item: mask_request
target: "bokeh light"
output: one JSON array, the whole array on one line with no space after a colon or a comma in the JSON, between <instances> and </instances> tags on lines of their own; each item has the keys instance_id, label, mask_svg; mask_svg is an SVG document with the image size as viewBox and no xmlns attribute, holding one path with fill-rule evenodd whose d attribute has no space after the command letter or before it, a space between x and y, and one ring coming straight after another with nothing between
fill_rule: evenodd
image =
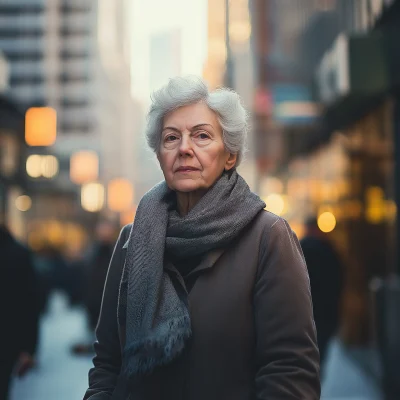
<instances>
[{"instance_id":1,"label":"bokeh light","mask_svg":"<svg viewBox=\"0 0 400 400\"><path fill-rule=\"evenodd\" d=\"M283 215L287 210L287 199L286 197L276 193L275 193L268 195L265 200L267 210L277 215Z\"/></svg>"},{"instance_id":2,"label":"bokeh light","mask_svg":"<svg viewBox=\"0 0 400 400\"><path fill-rule=\"evenodd\" d=\"M332 212L323 212L318 218L318 226L319 228L322 232L327 233L331 232L335 229L336 225L336 219Z\"/></svg>"},{"instance_id":3,"label":"bokeh light","mask_svg":"<svg viewBox=\"0 0 400 400\"><path fill-rule=\"evenodd\" d=\"M56 176L58 172L59 168L59 164L57 159L56 157L51 155L46 155L48 156L42 156L41 161L41 175L46 178L52 178Z\"/></svg>"},{"instance_id":4,"label":"bokeh light","mask_svg":"<svg viewBox=\"0 0 400 400\"><path fill-rule=\"evenodd\" d=\"M33 178L37 178L41 176L41 156L39 155L31 155L27 158L26 165L26 170L28 175Z\"/></svg>"},{"instance_id":5,"label":"bokeh light","mask_svg":"<svg viewBox=\"0 0 400 400\"><path fill-rule=\"evenodd\" d=\"M56 139L57 123L57 115L56 110L50 107L32 107L27 110L25 117L25 137L26 143L30 146L49 146L53 145Z\"/></svg>"},{"instance_id":6,"label":"bokeh light","mask_svg":"<svg viewBox=\"0 0 400 400\"><path fill-rule=\"evenodd\" d=\"M103 208L105 197L105 190L103 185L99 183L89 183L83 185L81 189L81 204L83 209L90 212L99 212Z\"/></svg>"},{"instance_id":7,"label":"bokeh light","mask_svg":"<svg viewBox=\"0 0 400 400\"><path fill-rule=\"evenodd\" d=\"M18 210L23 212L27 211L31 208L32 204L32 201L30 197L26 195L22 195L18 197L17 197L15 201L15 205Z\"/></svg>"}]
</instances>

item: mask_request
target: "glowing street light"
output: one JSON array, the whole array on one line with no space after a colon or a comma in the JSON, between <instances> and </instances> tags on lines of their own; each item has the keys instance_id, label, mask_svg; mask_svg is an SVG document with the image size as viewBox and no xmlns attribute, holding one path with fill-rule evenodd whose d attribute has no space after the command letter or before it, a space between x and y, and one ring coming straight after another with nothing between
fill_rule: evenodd
<instances>
[{"instance_id":1,"label":"glowing street light","mask_svg":"<svg viewBox=\"0 0 400 400\"><path fill-rule=\"evenodd\" d=\"M334 230L336 226L336 219L332 212L324 212L318 217L318 221L317 221L319 229L324 233L328 233Z\"/></svg>"},{"instance_id":2,"label":"glowing street light","mask_svg":"<svg viewBox=\"0 0 400 400\"><path fill-rule=\"evenodd\" d=\"M26 170L28 175L33 178L38 178L41 176L42 172L42 165L41 163L42 159L40 155L31 155L27 158L26 165Z\"/></svg>"},{"instance_id":3,"label":"glowing street light","mask_svg":"<svg viewBox=\"0 0 400 400\"><path fill-rule=\"evenodd\" d=\"M27 158L26 165L26 170L28 175L33 178L37 178L41 177L48 178L52 178L56 176L59 170L59 164L58 160L55 156L51 155L39 155L35 154L31 155Z\"/></svg>"},{"instance_id":4,"label":"glowing street light","mask_svg":"<svg viewBox=\"0 0 400 400\"><path fill-rule=\"evenodd\" d=\"M268 195L265 200L267 210L279 216L285 214L288 210L288 201L286 196L275 193L271 193L273 194Z\"/></svg>"},{"instance_id":5,"label":"glowing street light","mask_svg":"<svg viewBox=\"0 0 400 400\"><path fill-rule=\"evenodd\" d=\"M43 177L48 178L52 178L57 175L59 169L59 165L58 161L56 157L51 155L46 155L48 156L42 156L41 165L41 172Z\"/></svg>"},{"instance_id":6,"label":"glowing street light","mask_svg":"<svg viewBox=\"0 0 400 400\"><path fill-rule=\"evenodd\" d=\"M105 196L105 190L103 185L99 183L88 183L81 186L81 204L83 209L90 212L98 212L103 208Z\"/></svg>"},{"instance_id":7,"label":"glowing street light","mask_svg":"<svg viewBox=\"0 0 400 400\"><path fill-rule=\"evenodd\" d=\"M118 212L122 212L130 210L132 206L133 202L134 192L132 184L129 180L122 178L117 178L110 181L108 185L108 207L111 211Z\"/></svg>"},{"instance_id":8,"label":"glowing street light","mask_svg":"<svg viewBox=\"0 0 400 400\"><path fill-rule=\"evenodd\" d=\"M77 184L82 184L95 181L98 179L99 167L99 159L97 153L93 151L88 151L79 151L73 154L70 159L70 177L71 181Z\"/></svg>"},{"instance_id":9,"label":"glowing street light","mask_svg":"<svg viewBox=\"0 0 400 400\"><path fill-rule=\"evenodd\" d=\"M23 212L27 211L31 208L32 204L32 201L30 197L26 195L22 195L18 197L17 197L15 201L15 205L18 210Z\"/></svg>"},{"instance_id":10,"label":"glowing street light","mask_svg":"<svg viewBox=\"0 0 400 400\"><path fill-rule=\"evenodd\" d=\"M134 205L127 211L121 213L120 216L120 223L122 226L127 225L133 222L135 218L136 212L137 207Z\"/></svg>"},{"instance_id":11,"label":"glowing street light","mask_svg":"<svg viewBox=\"0 0 400 400\"><path fill-rule=\"evenodd\" d=\"M53 145L56 139L57 125L57 115L56 110L50 107L31 107L26 111L25 118L25 137L26 143L30 146L49 146Z\"/></svg>"}]
</instances>

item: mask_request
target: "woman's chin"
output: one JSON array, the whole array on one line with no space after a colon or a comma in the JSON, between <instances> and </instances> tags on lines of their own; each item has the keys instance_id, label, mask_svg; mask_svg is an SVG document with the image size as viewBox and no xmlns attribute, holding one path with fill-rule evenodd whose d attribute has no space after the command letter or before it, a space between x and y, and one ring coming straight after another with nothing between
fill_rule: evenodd
<instances>
[{"instance_id":1,"label":"woman's chin","mask_svg":"<svg viewBox=\"0 0 400 400\"><path fill-rule=\"evenodd\" d=\"M198 182L187 180L186 180L174 184L174 186L172 189L178 192L185 193L193 192L203 188Z\"/></svg>"}]
</instances>

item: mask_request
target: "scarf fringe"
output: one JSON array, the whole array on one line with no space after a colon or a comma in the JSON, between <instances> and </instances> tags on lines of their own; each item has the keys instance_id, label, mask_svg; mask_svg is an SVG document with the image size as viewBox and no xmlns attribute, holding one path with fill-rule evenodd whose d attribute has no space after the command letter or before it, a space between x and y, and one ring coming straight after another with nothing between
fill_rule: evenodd
<instances>
[{"instance_id":1,"label":"scarf fringe","mask_svg":"<svg viewBox=\"0 0 400 400\"><path fill-rule=\"evenodd\" d=\"M124 353L123 374L131 378L135 378L151 373L156 367L168 364L183 351L186 341L191 337L190 317L186 315L181 317L170 320L160 325L151 337L146 337L132 343L124 349Z\"/></svg>"}]
</instances>

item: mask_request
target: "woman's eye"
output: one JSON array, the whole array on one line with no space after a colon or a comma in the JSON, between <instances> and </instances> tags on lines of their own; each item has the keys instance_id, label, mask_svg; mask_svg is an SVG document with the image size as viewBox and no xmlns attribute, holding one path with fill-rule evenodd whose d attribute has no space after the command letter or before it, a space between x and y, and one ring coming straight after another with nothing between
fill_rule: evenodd
<instances>
[{"instance_id":1,"label":"woman's eye","mask_svg":"<svg viewBox=\"0 0 400 400\"><path fill-rule=\"evenodd\" d=\"M204 132L200 132L197 136L199 139L204 139L202 140L206 139L209 139L209 135L208 134Z\"/></svg>"},{"instance_id":2,"label":"woman's eye","mask_svg":"<svg viewBox=\"0 0 400 400\"><path fill-rule=\"evenodd\" d=\"M177 136L173 135L170 135L166 137L165 140L165 141L169 142L173 142L173 141L177 140Z\"/></svg>"}]
</instances>

